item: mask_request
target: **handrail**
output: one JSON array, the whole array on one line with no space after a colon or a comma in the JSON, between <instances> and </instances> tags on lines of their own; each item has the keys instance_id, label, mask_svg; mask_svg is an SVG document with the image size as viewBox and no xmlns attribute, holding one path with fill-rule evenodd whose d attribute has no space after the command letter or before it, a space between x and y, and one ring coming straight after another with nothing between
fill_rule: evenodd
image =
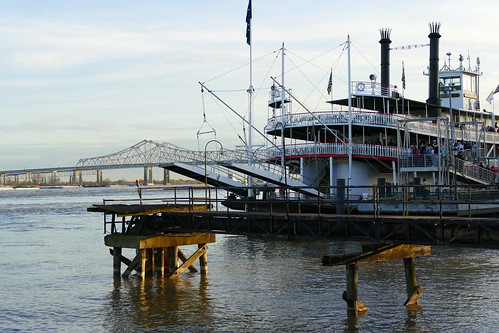
<instances>
[{"instance_id":1,"label":"handrail","mask_svg":"<svg viewBox=\"0 0 499 333\"><path fill-rule=\"evenodd\" d=\"M285 123L287 128L306 126L320 126L321 123L332 126L347 125L349 117L348 111L319 111L312 114L306 113L296 113L285 115ZM417 120L422 118L408 115L381 113L363 109L357 109L352 112L352 124L356 125L389 127L396 129L399 121L411 119ZM456 128L455 133L456 140L474 141L478 141L477 135L489 142L494 142L499 140L499 132L487 131L484 127L477 129L470 125ZM427 135L437 135L437 125L431 121L421 121L408 122L407 126L409 130ZM280 125L280 119L273 117L267 120L267 132L278 130ZM444 124L441 124L440 132L445 132L447 129Z\"/></svg>"},{"instance_id":2,"label":"handrail","mask_svg":"<svg viewBox=\"0 0 499 333\"><path fill-rule=\"evenodd\" d=\"M286 145L285 152L285 157L305 156L328 155L348 155L348 146L341 143L304 143L302 144L294 144ZM402 152L402 149L395 146L381 145L370 144L352 143L352 154L368 157L396 159L398 154ZM267 150L267 159L276 159L281 157L282 153L281 149L269 148Z\"/></svg>"}]
</instances>

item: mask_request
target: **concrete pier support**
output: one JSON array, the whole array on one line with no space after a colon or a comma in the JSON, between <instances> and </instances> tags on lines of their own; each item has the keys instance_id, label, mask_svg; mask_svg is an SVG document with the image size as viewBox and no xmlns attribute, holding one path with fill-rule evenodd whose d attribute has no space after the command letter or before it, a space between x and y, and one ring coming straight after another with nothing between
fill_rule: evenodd
<instances>
[{"instance_id":1,"label":"concrete pier support","mask_svg":"<svg viewBox=\"0 0 499 333\"><path fill-rule=\"evenodd\" d=\"M83 177L82 179L83 172L80 170L74 170L72 174L72 177L70 177L70 184L73 185L82 185L83 183Z\"/></svg>"},{"instance_id":2,"label":"concrete pier support","mask_svg":"<svg viewBox=\"0 0 499 333\"><path fill-rule=\"evenodd\" d=\"M96 173L96 184L100 185L103 184L103 171L101 170L97 170Z\"/></svg>"},{"instance_id":3,"label":"concrete pier support","mask_svg":"<svg viewBox=\"0 0 499 333\"><path fill-rule=\"evenodd\" d=\"M144 169L143 185L148 185L153 184L153 177L152 166L145 166Z\"/></svg>"},{"instance_id":4,"label":"concrete pier support","mask_svg":"<svg viewBox=\"0 0 499 333\"><path fill-rule=\"evenodd\" d=\"M168 169L164 168L163 171L163 185L170 185L170 171Z\"/></svg>"}]
</instances>

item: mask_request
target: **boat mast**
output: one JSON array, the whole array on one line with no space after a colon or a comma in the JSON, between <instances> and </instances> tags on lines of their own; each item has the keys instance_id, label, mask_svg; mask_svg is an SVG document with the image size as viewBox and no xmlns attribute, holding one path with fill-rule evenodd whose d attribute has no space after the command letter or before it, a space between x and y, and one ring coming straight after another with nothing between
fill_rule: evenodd
<instances>
[{"instance_id":1,"label":"boat mast","mask_svg":"<svg viewBox=\"0 0 499 333\"><path fill-rule=\"evenodd\" d=\"M347 186L351 186L352 172L352 92L351 69L351 63L350 40L350 36L348 35L347 41L348 53L347 51L348 57L348 175ZM347 198L349 198L349 187L347 191Z\"/></svg>"},{"instance_id":2,"label":"boat mast","mask_svg":"<svg viewBox=\"0 0 499 333\"><path fill-rule=\"evenodd\" d=\"M282 172L285 178L285 183L287 183L287 177L285 161L285 118L286 111L285 102L285 93L286 95L284 78L285 64L285 52L284 43L283 41L281 50L282 56L282 62L281 85L281 133L282 147L281 162L281 166Z\"/></svg>"},{"instance_id":3,"label":"boat mast","mask_svg":"<svg viewBox=\"0 0 499 333\"><path fill-rule=\"evenodd\" d=\"M251 166L253 165L252 159L252 130L253 126L252 124L253 102L253 90L254 92L252 81L253 81L252 68L252 44L251 27L252 11L252 7L251 0L249 0L246 17L247 29L246 33L247 43L249 46L249 55L250 59L249 64L249 79L250 83L247 92L248 92L249 116L249 123L248 138L247 153L248 165ZM253 185L253 180L251 176L248 176L247 181L250 188L248 193L251 198L253 195L253 191L251 188Z\"/></svg>"}]
</instances>

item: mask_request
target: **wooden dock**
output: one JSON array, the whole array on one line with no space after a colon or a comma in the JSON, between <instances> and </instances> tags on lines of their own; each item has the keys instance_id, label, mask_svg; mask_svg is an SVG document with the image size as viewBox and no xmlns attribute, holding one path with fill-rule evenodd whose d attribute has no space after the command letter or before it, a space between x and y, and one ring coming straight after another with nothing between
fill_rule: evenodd
<instances>
[{"instance_id":1,"label":"wooden dock","mask_svg":"<svg viewBox=\"0 0 499 333\"><path fill-rule=\"evenodd\" d=\"M147 224L151 216L172 211L194 211L211 209L211 205L180 205L158 204L154 205L118 204L114 205L96 206L88 208L88 211L97 212L102 212L106 215L112 215L111 233L104 237L105 245L111 247L110 251L113 256L113 276L128 278L134 270L142 278L150 277L154 274L161 277L171 278L179 275L188 270L193 273L198 271L193 265L195 261L199 260L201 274L208 274L208 263L207 256L208 244L216 241L215 233L185 233L181 232L167 233L161 232L153 225ZM197 245L198 249L188 257L184 253L179 247L187 245ZM123 248L136 249L136 256L131 260L123 256ZM121 232L117 231L116 224L117 218L121 218L122 224ZM121 274L121 264L127 265L125 271Z\"/></svg>"},{"instance_id":2,"label":"wooden dock","mask_svg":"<svg viewBox=\"0 0 499 333\"><path fill-rule=\"evenodd\" d=\"M457 246L499 249L499 219L495 214L480 217L440 214L412 216L408 215L382 214L381 210L372 214L347 214L323 213L320 209L316 212L303 213L290 211L236 211L221 207L218 195L209 195L199 199L193 198L158 199L158 203L138 204L134 202L116 204L116 200L105 201L102 205L89 206L88 211L104 213L105 244L112 248L114 277L127 277L135 270L141 279L155 275L167 278L178 276L187 270L197 272L193 264L199 260L201 274L207 274L207 244L215 241L215 234L243 235L274 238L343 241L359 242L363 244L362 252L323 257L323 265L346 265L346 290L343 296L349 310L358 313L368 309L358 298L358 273L360 264L390 260L404 260L407 296L406 305L416 304L423 290L416 282L415 257L431 255L431 246ZM189 256L185 255L180 246L197 245L197 250ZM136 249L136 256L132 260L122 255L123 248ZM122 263L126 265L125 272L121 274Z\"/></svg>"}]
</instances>

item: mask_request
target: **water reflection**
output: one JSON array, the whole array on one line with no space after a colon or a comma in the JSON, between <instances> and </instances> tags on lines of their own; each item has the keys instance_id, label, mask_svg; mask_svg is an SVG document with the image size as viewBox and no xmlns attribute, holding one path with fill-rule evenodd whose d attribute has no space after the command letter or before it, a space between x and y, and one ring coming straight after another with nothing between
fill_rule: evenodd
<instances>
[{"instance_id":1,"label":"water reflection","mask_svg":"<svg viewBox=\"0 0 499 333\"><path fill-rule=\"evenodd\" d=\"M105 305L106 319L106 329L115 332L123 332L140 329L147 331L186 331L205 330L213 326L213 311L209 294L209 284L208 279L197 274L199 280L193 281L181 277L169 279L161 278L151 278L141 279L135 278L114 280L114 287L108 297L108 301Z\"/></svg>"},{"instance_id":2,"label":"water reflection","mask_svg":"<svg viewBox=\"0 0 499 333\"><path fill-rule=\"evenodd\" d=\"M358 332L363 331L362 323L363 324L364 324L364 320L363 319L367 316L368 312L369 311L365 311L356 313L354 311L348 310L347 311L347 317L344 322L345 327L344 332L349 333L354 333ZM346 302L345 305L346 307Z\"/></svg>"},{"instance_id":3,"label":"water reflection","mask_svg":"<svg viewBox=\"0 0 499 333\"><path fill-rule=\"evenodd\" d=\"M406 305L406 310L407 316L405 322L405 331L408 332L419 332L421 327L421 321L423 317L424 319L423 309L420 305L416 304Z\"/></svg>"}]
</instances>

